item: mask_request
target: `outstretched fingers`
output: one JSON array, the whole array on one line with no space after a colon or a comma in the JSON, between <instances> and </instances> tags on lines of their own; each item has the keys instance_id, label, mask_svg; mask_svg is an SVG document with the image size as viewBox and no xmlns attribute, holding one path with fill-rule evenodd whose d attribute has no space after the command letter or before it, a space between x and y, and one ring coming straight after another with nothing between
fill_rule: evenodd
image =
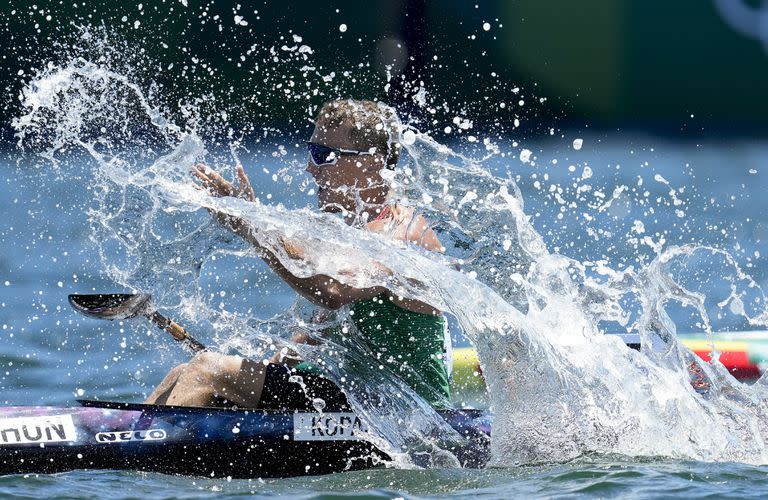
<instances>
[{"instance_id":1,"label":"outstretched fingers","mask_svg":"<svg viewBox=\"0 0 768 500\"><path fill-rule=\"evenodd\" d=\"M212 195L217 196L225 196L240 197L249 201L255 201L255 193L246 174L242 166L238 164L236 169L236 173L238 180L238 188L222 177L219 173L203 164L197 164L192 170L192 174L198 183Z\"/></svg>"},{"instance_id":2,"label":"outstretched fingers","mask_svg":"<svg viewBox=\"0 0 768 500\"><path fill-rule=\"evenodd\" d=\"M203 186L214 196L234 196L237 194L234 186L225 179L217 172L202 164L198 164L192 172L194 176L198 178Z\"/></svg>"},{"instance_id":3,"label":"outstretched fingers","mask_svg":"<svg viewBox=\"0 0 768 500\"><path fill-rule=\"evenodd\" d=\"M198 164L192 169L191 173L197 182L196 187L201 187L210 193L208 194L216 195L218 191L214 182L207 174L210 170L208 167L202 164Z\"/></svg>"},{"instance_id":4,"label":"outstretched fingers","mask_svg":"<svg viewBox=\"0 0 768 500\"><path fill-rule=\"evenodd\" d=\"M253 189L247 176L244 171L242 165L238 164L236 170L237 176L239 181L240 195L243 198L249 201L255 201L255 194Z\"/></svg>"},{"instance_id":5,"label":"outstretched fingers","mask_svg":"<svg viewBox=\"0 0 768 500\"><path fill-rule=\"evenodd\" d=\"M209 178L205 174L200 172L196 170L192 170L192 174L195 178L196 183L194 184L196 188L206 190L210 194L215 194L215 190L213 184Z\"/></svg>"}]
</instances>

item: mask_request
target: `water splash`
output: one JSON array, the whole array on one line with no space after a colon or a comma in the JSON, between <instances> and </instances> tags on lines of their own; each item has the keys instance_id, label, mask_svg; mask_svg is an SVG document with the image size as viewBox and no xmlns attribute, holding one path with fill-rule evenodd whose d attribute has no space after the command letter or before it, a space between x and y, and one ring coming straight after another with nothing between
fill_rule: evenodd
<instances>
[{"instance_id":1,"label":"water splash","mask_svg":"<svg viewBox=\"0 0 768 500\"><path fill-rule=\"evenodd\" d=\"M323 273L355 287L386 286L395 294L420 299L451 314L478 349L494 412L493 463L499 465L567 460L588 453L613 453L766 463L766 381L748 387L734 380L719 362L703 363L679 343L667 308L674 304L693 309L705 331L711 333L711 311L717 310L745 318L752 325L766 325L765 296L726 252L707 247L685 246L664 248L648 266L617 271L604 265L592 266L549 251L541 235L533 228L514 180L493 176L479 161L462 155L409 127L401 138L410 160L390 181L398 197L429 216L446 246L448 257L429 254L350 227L328 214L230 198L212 198L193 187L187 169L206 154L205 142L192 125L176 126L145 98L142 89L125 76L91 61L76 59L61 66L47 66L23 90L24 113L13 122L20 143L53 161L74 145L88 152L93 161L94 208L88 212L94 240L107 275L125 287L153 293L161 306L191 318L209 317L222 346L256 358L289 345L307 359L316 360L349 392L352 406L374 426L383 445L397 455L404 449L427 452L433 465L454 464L445 453L435 453L444 440L458 439L411 389L386 370L371 370L367 351L355 343L342 310L336 318L307 315L299 304L289 312L266 321L210 307L199 287L201 273L222 253L256 258L246 245L210 221L206 209L246 218L258 241L298 277ZM729 295L712 303L705 280L693 279L687 267L699 258L717 261L718 277L730 280ZM598 327L607 320L641 334L643 352L633 351ZM124 140L135 129L156 143L154 156L135 156L131 152L146 142ZM322 340L318 346L290 344L290 332L301 328ZM296 261L285 250L285 241L303 248L310 259ZM698 391L691 385L691 371L698 371L706 382ZM345 336L321 336L332 322ZM375 398L374 394L397 394L396 398ZM686 282L704 284L699 291Z\"/></svg>"}]
</instances>

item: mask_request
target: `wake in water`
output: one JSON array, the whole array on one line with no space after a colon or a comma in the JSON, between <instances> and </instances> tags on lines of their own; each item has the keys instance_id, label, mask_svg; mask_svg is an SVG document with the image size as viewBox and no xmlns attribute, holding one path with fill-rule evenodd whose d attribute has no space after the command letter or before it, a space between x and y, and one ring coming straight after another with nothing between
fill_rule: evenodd
<instances>
[{"instance_id":1,"label":"wake in water","mask_svg":"<svg viewBox=\"0 0 768 500\"><path fill-rule=\"evenodd\" d=\"M206 122L194 106L184 108L185 124L174 124L130 77L86 57L44 67L23 89L22 110L14 122L20 146L35 150L54 163L66 180L66 154L74 148L87 151L92 161L94 203L88 214L94 242L107 275L122 287L153 293L158 305L192 321L209 317L222 349L259 359L287 346L323 366L331 378L350 388L350 404L371 424L381 445L395 455L403 452L423 465L450 466L457 464L447 451L452 440L459 439L425 403L391 372L369 368L369 353L354 341L353 325L342 310L333 316L307 310L307 304L299 301L289 312L268 320L225 310L206 297L200 286L201 276L214 271L217 255L256 256L246 245L211 221L205 208L247 219L261 245L271 250L293 274L302 277L321 273L358 288L384 286L399 295L423 301L450 314L478 350L494 415L492 449L494 466L564 460L592 452L767 463L768 411L764 379L749 387L736 381L719 362L703 363L679 343L667 308L681 306L694 311L703 330L711 332L713 306L757 326L767 324L764 294L727 253L710 247L687 246L663 248L649 265L621 270L581 262L550 251L525 212L522 197L514 180L491 175L483 163L458 153L411 126L402 126L400 141L409 157L389 179L397 198L428 214L446 247L447 257L430 254L351 228L334 216L257 201L211 197L193 187L189 167L210 155L197 124ZM600 324L618 324L642 336L642 352L631 351L616 337L602 333ZM729 282L727 297L709 297L707 279L692 272L694 262L716 271L715 278ZM312 260L296 261L286 254L280 239L311 249ZM318 346L292 345L288 339L297 329L319 338ZM337 336L321 336L331 324L340 326ZM498 149L488 144L489 155L498 155ZM238 141L231 139L234 160Z\"/></svg>"}]
</instances>

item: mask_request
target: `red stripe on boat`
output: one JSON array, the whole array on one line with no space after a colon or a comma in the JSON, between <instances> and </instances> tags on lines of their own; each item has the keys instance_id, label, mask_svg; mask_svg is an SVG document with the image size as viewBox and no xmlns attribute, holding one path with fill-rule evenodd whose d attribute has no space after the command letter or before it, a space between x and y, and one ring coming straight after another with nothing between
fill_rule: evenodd
<instances>
[{"instance_id":1,"label":"red stripe on boat","mask_svg":"<svg viewBox=\"0 0 768 500\"><path fill-rule=\"evenodd\" d=\"M759 366L749 361L748 353L744 351L728 351L720 353L720 361L736 379L755 379L760 377L761 373ZM711 351L694 351L701 359L708 362L712 358L710 357Z\"/></svg>"}]
</instances>

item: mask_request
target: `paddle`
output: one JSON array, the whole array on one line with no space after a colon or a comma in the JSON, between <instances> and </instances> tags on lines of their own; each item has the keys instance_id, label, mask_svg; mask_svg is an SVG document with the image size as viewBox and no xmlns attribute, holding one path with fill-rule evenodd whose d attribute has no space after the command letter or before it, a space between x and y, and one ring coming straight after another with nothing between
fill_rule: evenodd
<instances>
[{"instance_id":1,"label":"paddle","mask_svg":"<svg viewBox=\"0 0 768 500\"><path fill-rule=\"evenodd\" d=\"M146 317L162 329L170 334L175 340L183 342L185 346L195 352L206 350L205 346L192 337L183 327L157 312L151 304L151 295L147 294L72 294L67 297L71 305L76 311L86 316L99 319L114 320L122 320L142 316Z\"/></svg>"}]
</instances>

